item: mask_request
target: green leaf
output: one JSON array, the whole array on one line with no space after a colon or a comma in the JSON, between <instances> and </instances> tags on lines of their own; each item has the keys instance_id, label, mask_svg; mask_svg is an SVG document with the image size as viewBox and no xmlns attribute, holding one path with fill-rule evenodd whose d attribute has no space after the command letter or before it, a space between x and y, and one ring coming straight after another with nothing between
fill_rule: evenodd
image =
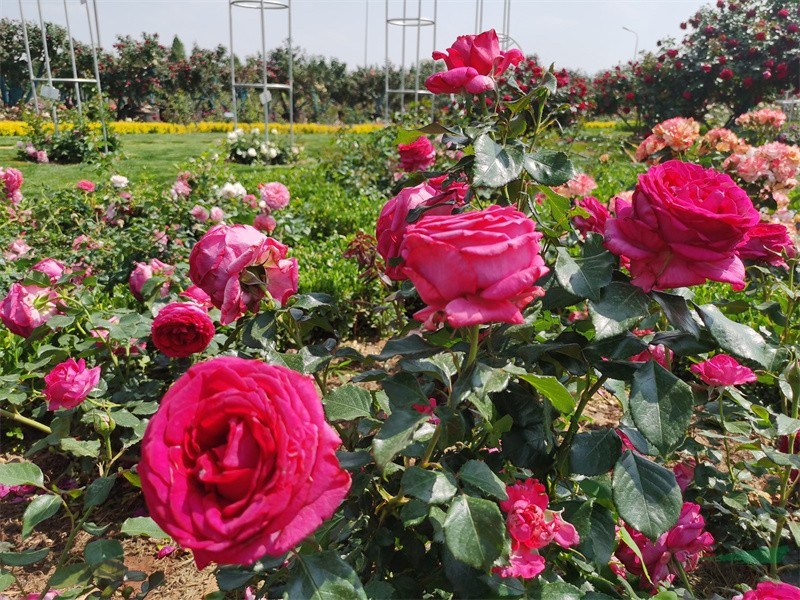
<instances>
[{"instance_id":1,"label":"green leaf","mask_svg":"<svg viewBox=\"0 0 800 600\"><path fill-rule=\"evenodd\" d=\"M417 525L423 522L428 515L428 505L421 501L413 499L404 504L400 512L400 518L405 528Z\"/></svg>"},{"instance_id":2,"label":"green leaf","mask_svg":"<svg viewBox=\"0 0 800 600\"><path fill-rule=\"evenodd\" d=\"M4 463L0 464L0 484L11 486L29 485L44 486L44 481L43 474L39 467L32 463L28 462L15 462L11 463Z\"/></svg>"},{"instance_id":3,"label":"green leaf","mask_svg":"<svg viewBox=\"0 0 800 600\"><path fill-rule=\"evenodd\" d=\"M566 153L559 151L543 150L539 150L531 154L526 154L524 158L524 168L537 183L548 186L556 186L564 184L575 176L576 172L573 164L568 157Z\"/></svg>"},{"instance_id":4,"label":"green leaf","mask_svg":"<svg viewBox=\"0 0 800 600\"><path fill-rule=\"evenodd\" d=\"M612 469L620 457L622 446L621 440L612 428L602 430L579 433L576 435L570 451L570 458L571 472L590 477L606 473Z\"/></svg>"},{"instance_id":5,"label":"green leaf","mask_svg":"<svg viewBox=\"0 0 800 600\"><path fill-rule=\"evenodd\" d=\"M29 566L38 562L45 558L49 553L51 549L46 548L42 549L19 552L4 552L0 553L0 564L13 567Z\"/></svg>"},{"instance_id":6,"label":"green leaf","mask_svg":"<svg viewBox=\"0 0 800 600\"><path fill-rule=\"evenodd\" d=\"M778 414L776 421L777 435L790 435L800 430L800 420L791 418L782 414Z\"/></svg>"},{"instance_id":7,"label":"green leaf","mask_svg":"<svg viewBox=\"0 0 800 600\"><path fill-rule=\"evenodd\" d=\"M125 520L122 524L120 529L120 533L133 537L138 536L144 536L156 539L168 539L171 537L159 527L151 517L132 517Z\"/></svg>"},{"instance_id":8,"label":"green leaf","mask_svg":"<svg viewBox=\"0 0 800 600\"><path fill-rule=\"evenodd\" d=\"M415 431L420 424L428 420L429 416L415 411L395 410L384 423L380 430L373 440L373 453L377 466L382 469L399 453L412 443Z\"/></svg>"},{"instance_id":9,"label":"green leaf","mask_svg":"<svg viewBox=\"0 0 800 600\"><path fill-rule=\"evenodd\" d=\"M474 405L484 419L491 420L493 413L493 407L490 399L490 395L504 390L508 385L511 377L505 370L491 367L482 363L477 363L468 374L460 376L453 388L452 405L456 407L463 402L468 401Z\"/></svg>"},{"instance_id":10,"label":"green leaf","mask_svg":"<svg viewBox=\"0 0 800 600\"><path fill-rule=\"evenodd\" d=\"M363 417L371 416L372 398L370 392L362 388L352 384L345 384L326 395L323 401L326 415L329 421L344 421L351 420Z\"/></svg>"},{"instance_id":11,"label":"green leaf","mask_svg":"<svg viewBox=\"0 0 800 600\"><path fill-rule=\"evenodd\" d=\"M457 488L451 475L436 471L425 470L415 466L406 470L401 481L404 492L408 495L419 499L428 504L442 504L448 501L455 495Z\"/></svg>"},{"instance_id":12,"label":"green leaf","mask_svg":"<svg viewBox=\"0 0 800 600\"><path fill-rule=\"evenodd\" d=\"M494 497L502 501L508 499L505 485L501 479L484 462L476 460L469 460L464 464L459 473L459 477L465 485L479 491L482 495Z\"/></svg>"},{"instance_id":13,"label":"green leaf","mask_svg":"<svg viewBox=\"0 0 800 600\"><path fill-rule=\"evenodd\" d=\"M62 504L60 496L49 494L44 494L35 497L28 505L23 515L22 539L26 539L37 525L47 519L55 515L58 511Z\"/></svg>"},{"instance_id":14,"label":"green leaf","mask_svg":"<svg viewBox=\"0 0 800 600\"><path fill-rule=\"evenodd\" d=\"M769 370L775 361L777 352L775 348L768 345L762 336L749 327L735 322L725 317L717 307L711 304L696 307L702 320L713 337L719 344L722 349L738 357L752 361Z\"/></svg>"},{"instance_id":15,"label":"green leaf","mask_svg":"<svg viewBox=\"0 0 800 600\"><path fill-rule=\"evenodd\" d=\"M497 504L487 500L461 495L450 506L443 526L446 546L456 559L477 569L487 570L501 554L505 545L505 524Z\"/></svg>"},{"instance_id":16,"label":"green leaf","mask_svg":"<svg viewBox=\"0 0 800 600\"><path fill-rule=\"evenodd\" d=\"M581 535L579 550L600 569L608 565L615 547L616 535L616 522L610 510L600 504L594 503L591 506L589 521L589 531Z\"/></svg>"},{"instance_id":17,"label":"green leaf","mask_svg":"<svg viewBox=\"0 0 800 600\"><path fill-rule=\"evenodd\" d=\"M587 298L593 301L599 301L602 288L611 283L614 260L613 255L607 251L583 258L575 258L570 255L566 248L559 247L555 268L556 277L560 285L568 292L580 298Z\"/></svg>"},{"instance_id":18,"label":"green leaf","mask_svg":"<svg viewBox=\"0 0 800 600\"><path fill-rule=\"evenodd\" d=\"M473 185L494 188L501 187L516 179L519 175L523 166L524 154L522 148L511 146L504 147L499 145L487 134L482 134L474 142L475 157L474 178Z\"/></svg>"},{"instance_id":19,"label":"green leaf","mask_svg":"<svg viewBox=\"0 0 800 600\"><path fill-rule=\"evenodd\" d=\"M692 418L693 398L690 386L662 367L655 361L651 360L635 372L629 400L629 409L635 425L648 441L656 447L662 455L667 455L683 438Z\"/></svg>"},{"instance_id":20,"label":"green leaf","mask_svg":"<svg viewBox=\"0 0 800 600\"><path fill-rule=\"evenodd\" d=\"M674 475L671 471L628 450L622 456L615 467L612 484L614 502L622 519L632 527L641 532L653 541L676 523L682 506L682 496Z\"/></svg>"},{"instance_id":21,"label":"green leaf","mask_svg":"<svg viewBox=\"0 0 800 600\"><path fill-rule=\"evenodd\" d=\"M687 301L683 296L657 291L655 291L651 294L661 307L670 323L679 330L691 335L697 340L700 336L700 329L698 324L693 317Z\"/></svg>"},{"instance_id":22,"label":"green leaf","mask_svg":"<svg viewBox=\"0 0 800 600\"><path fill-rule=\"evenodd\" d=\"M630 330L640 319L648 314L649 298L640 288L629 284L618 282L613 282L603 289L599 301L589 303L590 316L596 332L595 339L602 340L622 334Z\"/></svg>"},{"instance_id":23,"label":"green leaf","mask_svg":"<svg viewBox=\"0 0 800 600\"><path fill-rule=\"evenodd\" d=\"M379 354L372 357L383 361L399 355L408 358L418 358L432 355L437 353L442 349L429 343L419 335L411 335L404 338L396 338L388 340Z\"/></svg>"},{"instance_id":24,"label":"green leaf","mask_svg":"<svg viewBox=\"0 0 800 600\"><path fill-rule=\"evenodd\" d=\"M87 508L103 504L107 498L116 480L116 474L108 477L102 477L95 480L87 487L84 502L84 507Z\"/></svg>"},{"instance_id":25,"label":"green leaf","mask_svg":"<svg viewBox=\"0 0 800 600\"><path fill-rule=\"evenodd\" d=\"M394 144L407 144L415 141L424 134L436 135L449 133L449 134L457 136L461 134L442 125L439 123L434 122L417 129L399 129Z\"/></svg>"},{"instance_id":26,"label":"green leaf","mask_svg":"<svg viewBox=\"0 0 800 600\"><path fill-rule=\"evenodd\" d=\"M66 588L86 585L92 580L92 569L87 564L79 563L62 567L55 571L51 577L50 584L53 588Z\"/></svg>"},{"instance_id":27,"label":"green leaf","mask_svg":"<svg viewBox=\"0 0 800 600\"><path fill-rule=\"evenodd\" d=\"M0 592L5 591L15 583L15 578L11 573L6 571L0 570Z\"/></svg>"},{"instance_id":28,"label":"green leaf","mask_svg":"<svg viewBox=\"0 0 800 600\"><path fill-rule=\"evenodd\" d=\"M78 457L98 458L100 447L100 441L94 440L84 441L80 441L74 438L65 438L60 441L60 446L62 450Z\"/></svg>"},{"instance_id":29,"label":"green leaf","mask_svg":"<svg viewBox=\"0 0 800 600\"><path fill-rule=\"evenodd\" d=\"M312 555L297 555L297 559L284 591L284 599L290 599L301 598L307 600L367 599L364 589L354 570L335 553L330 551Z\"/></svg>"},{"instance_id":30,"label":"green leaf","mask_svg":"<svg viewBox=\"0 0 800 600\"><path fill-rule=\"evenodd\" d=\"M111 560L122 560L124 557L124 551L122 545L119 541L111 539L100 539L92 542L87 545L84 551L84 555L87 563L94 567Z\"/></svg>"},{"instance_id":31,"label":"green leaf","mask_svg":"<svg viewBox=\"0 0 800 600\"><path fill-rule=\"evenodd\" d=\"M579 600L583 598L584 594L580 589L570 584L563 582L541 582L540 587L536 588L531 596L532 600Z\"/></svg>"},{"instance_id":32,"label":"green leaf","mask_svg":"<svg viewBox=\"0 0 800 600\"><path fill-rule=\"evenodd\" d=\"M574 399L567 389L560 383L556 377L531 374L519 375L519 378L530 384L539 392L549 400L553 406L560 412L564 414L569 414L573 412L575 408L575 403Z\"/></svg>"}]
</instances>

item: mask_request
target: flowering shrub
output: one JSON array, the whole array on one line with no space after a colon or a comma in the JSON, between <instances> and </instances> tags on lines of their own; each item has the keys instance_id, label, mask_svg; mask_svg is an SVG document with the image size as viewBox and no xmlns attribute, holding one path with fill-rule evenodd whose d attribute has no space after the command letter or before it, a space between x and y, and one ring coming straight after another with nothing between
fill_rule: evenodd
<instances>
[{"instance_id":1,"label":"flowering shrub","mask_svg":"<svg viewBox=\"0 0 800 600\"><path fill-rule=\"evenodd\" d=\"M243 164L282 164L293 163L299 159L301 151L300 146L290 146L284 138L277 136L274 132L266 142L260 130L255 127L247 131L240 128L228 133L225 139L227 155L231 161Z\"/></svg>"}]
</instances>

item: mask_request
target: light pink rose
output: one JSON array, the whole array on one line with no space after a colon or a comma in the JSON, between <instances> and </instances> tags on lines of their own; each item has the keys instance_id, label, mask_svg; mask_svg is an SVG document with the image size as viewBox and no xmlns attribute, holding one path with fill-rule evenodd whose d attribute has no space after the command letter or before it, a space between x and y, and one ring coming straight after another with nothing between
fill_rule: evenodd
<instances>
[{"instance_id":1,"label":"light pink rose","mask_svg":"<svg viewBox=\"0 0 800 600\"><path fill-rule=\"evenodd\" d=\"M76 185L76 189L81 190L87 193L91 193L95 191L96 185L92 181L86 180L79 180Z\"/></svg>"},{"instance_id":2,"label":"light pink rose","mask_svg":"<svg viewBox=\"0 0 800 600\"><path fill-rule=\"evenodd\" d=\"M55 285L67 270L65 265L56 259L51 258L47 258L35 264L32 268L33 270L41 272L47 275L50 279L51 285Z\"/></svg>"},{"instance_id":3,"label":"light pink rose","mask_svg":"<svg viewBox=\"0 0 800 600\"><path fill-rule=\"evenodd\" d=\"M209 212L209 220L214 223L221 223L225 220L225 215L223 211L220 207L214 206Z\"/></svg>"},{"instance_id":4,"label":"light pink rose","mask_svg":"<svg viewBox=\"0 0 800 600\"><path fill-rule=\"evenodd\" d=\"M723 354L717 354L712 358L697 364L693 364L690 368L691 372L695 373L702 381L711 386L730 386L757 381L755 373L750 369L742 365L731 356Z\"/></svg>"},{"instance_id":5,"label":"light pink rose","mask_svg":"<svg viewBox=\"0 0 800 600\"><path fill-rule=\"evenodd\" d=\"M786 583L766 581L758 584L755 590L750 590L741 595L734 596L732 600L800 600L800 588L794 586Z\"/></svg>"},{"instance_id":6,"label":"light pink rose","mask_svg":"<svg viewBox=\"0 0 800 600\"><path fill-rule=\"evenodd\" d=\"M640 162L642 162L652 155L662 150L667 147L666 142L659 135L652 134L640 143L635 152L635 159Z\"/></svg>"},{"instance_id":7,"label":"light pink rose","mask_svg":"<svg viewBox=\"0 0 800 600\"><path fill-rule=\"evenodd\" d=\"M6 199L10 201L13 204L18 204L22 199L22 194L21 190L24 180L22 173L17 169L9 167L5 169L0 169L0 177L2 180Z\"/></svg>"},{"instance_id":8,"label":"light pink rose","mask_svg":"<svg viewBox=\"0 0 800 600\"><path fill-rule=\"evenodd\" d=\"M248 565L265 555L279 556L298 545L336 511L350 488L350 475L340 466L335 453L342 441L325 420L321 400L311 379L287 368L234 357L220 357L192 366L167 392L149 423L141 447L142 456L138 468L145 500L152 518L181 546L192 550L198 569L210 563Z\"/></svg>"},{"instance_id":9,"label":"light pink rose","mask_svg":"<svg viewBox=\"0 0 800 600\"><path fill-rule=\"evenodd\" d=\"M27 244L24 239L18 238L11 243L8 249L4 253L4 258L10 261L17 260L29 253L33 248Z\"/></svg>"},{"instance_id":10,"label":"light pink rose","mask_svg":"<svg viewBox=\"0 0 800 600\"><path fill-rule=\"evenodd\" d=\"M11 332L26 338L37 328L59 312L57 304L58 295L53 289L30 285L25 286L20 283L15 283L0 304L0 319Z\"/></svg>"},{"instance_id":11,"label":"light pink rose","mask_svg":"<svg viewBox=\"0 0 800 600\"><path fill-rule=\"evenodd\" d=\"M436 51L432 54L433 60L444 60L448 70L444 72L438 72L427 78L425 84L428 90L435 94L448 94L463 91L475 94L495 89L494 77L501 75L510 65L516 65L524 59L523 53L516 49L501 52L497 33L493 29L477 35L459 36L456 41L446 52Z\"/></svg>"},{"instance_id":12,"label":"light pink rose","mask_svg":"<svg viewBox=\"0 0 800 600\"><path fill-rule=\"evenodd\" d=\"M191 216L195 218L198 222L205 222L209 219L210 215L209 211L203 207L199 205L195 205L190 211Z\"/></svg>"},{"instance_id":13,"label":"light pink rose","mask_svg":"<svg viewBox=\"0 0 800 600\"><path fill-rule=\"evenodd\" d=\"M260 193L262 199L270 210L280 210L288 206L290 199L290 193L287 187L283 184L279 182L270 182L258 186Z\"/></svg>"},{"instance_id":14,"label":"light pink rose","mask_svg":"<svg viewBox=\"0 0 800 600\"><path fill-rule=\"evenodd\" d=\"M136 263L135 267L130 276L129 281L129 286L134 297L141 301L143 300L142 290L146 282L154 276L161 276L167 278L173 275L175 270L174 266L164 263L157 259L151 259L148 263L140 262ZM161 298L165 297L169 294L170 282L166 281L162 286L160 292Z\"/></svg>"},{"instance_id":15,"label":"light pink rose","mask_svg":"<svg viewBox=\"0 0 800 600\"><path fill-rule=\"evenodd\" d=\"M397 148L400 159L400 168L406 172L422 171L426 170L434 164L436 157L436 151L430 140L425 136L420 136L414 142L407 144L399 144Z\"/></svg>"},{"instance_id":16,"label":"light pink rose","mask_svg":"<svg viewBox=\"0 0 800 600\"><path fill-rule=\"evenodd\" d=\"M49 163L49 159L46 151L42 150L36 152L36 162L39 163Z\"/></svg>"},{"instance_id":17,"label":"light pink rose","mask_svg":"<svg viewBox=\"0 0 800 600\"><path fill-rule=\"evenodd\" d=\"M193 248L190 255L190 277L193 283L206 292L214 305L222 311L221 321L223 325L233 322L249 310L256 310L261 300L268 294L282 305L298 290L298 266L296 258L286 258L288 248L279 242L264 235L249 225L218 225L209 230Z\"/></svg>"},{"instance_id":18,"label":"light pink rose","mask_svg":"<svg viewBox=\"0 0 800 600\"><path fill-rule=\"evenodd\" d=\"M648 172L640 176L630 205L618 199L616 203L617 215L606 222L605 245L612 253L629 258L632 282L646 291L703 284L707 281L728 282L735 290L743 289L745 269L735 251L748 230L759 222L760 217L747 194L726 175L689 163L670 161L650 168Z\"/></svg>"},{"instance_id":19,"label":"light pink rose","mask_svg":"<svg viewBox=\"0 0 800 600\"><path fill-rule=\"evenodd\" d=\"M653 134L659 136L670 149L676 152L682 152L688 150L699 136L700 124L691 118L674 117L656 125L653 129Z\"/></svg>"},{"instance_id":20,"label":"light pink rose","mask_svg":"<svg viewBox=\"0 0 800 600\"><path fill-rule=\"evenodd\" d=\"M545 294L535 283L549 271L539 254L540 233L536 232L534 222L512 207L491 206L486 209L455 215L429 215L408 226L399 254L404 261L403 272L414 284L421 298L428 306L413 316L431 329L446 321L452 328L494 322L518 324L523 322L521 311L535 298Z\"/></svg>"},{"instance_id":21,"label":"light pink rose","mask_svg":"<svg viewBox=\"0 0 800 600\"><path fill-rule=\"evenodd\" d=\"M254 217L253 227L268 234L273 232L277 225L276 219L272 215L260 213Z\"/></svg>"},{"instance_id":22,"label":"light pink rose","mask_svg":"<svg viewBox=\"0 0 800 600\"><path fill-rule=\"evenodd\" d=\"M100 379L101 367L86 368L85 360L81 358L76 362L72 357L54 367L44 378L46 384L44 394L48 401L48 409L53 410L74 408L83 402L97 385Z\"/></svg>"},{"instance_id":23,"label":"light pink rose","mask_svg":"<svg viewBox=\"0 0 800 600\"><path fill-rule=\"evenodd\" d=\"M756 225L747 231L742 241L736 249L736 254L743 260L753 260L757 262L763 262L775 266L788 268L783 255L793 259L797 254L797 248L789 233L787 227L780 223L762 223Z\"/></svg>"},{"instance_id":24,"label":"light pink rose","mask_svg":"<svg viewBox=\"0 0 800 600\"><path fill-rule=\"evenodd\" d=\"M569 198L586 196L591 192L598 187L596 181L589 175L582 173L577 175L561 186L553 188L556 193Z\"/></svg>"}]
</instances>

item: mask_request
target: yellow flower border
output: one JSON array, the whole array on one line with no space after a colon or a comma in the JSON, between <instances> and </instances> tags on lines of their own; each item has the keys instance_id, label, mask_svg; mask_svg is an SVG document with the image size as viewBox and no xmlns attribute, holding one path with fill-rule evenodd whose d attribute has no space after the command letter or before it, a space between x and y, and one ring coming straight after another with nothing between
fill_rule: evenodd
<instances>
[{"instance_id":1,"label":"yellow flower border","mask_svg":"<svg viewBox=\"0 0 800 600\"><path fill-rule=\"evenodd\" d=\"M118 121L110 124L110 128L114 133L122 135L129 134L179 134L202 133L226 133L234 130L232 122L203 122L186 125L160 122L146 122ZM308 123L301 123L294 126L295 134L329 134L344 131L359 134L369 133L382 129L383 125L375 123L370 123L351 125L331 125ZM27 132L27 124L22 121L0 121L0 136L24 136ZM283 134L289 133L289 125L284 123L271 123L269 128ZM246 130L254 128L263 128L263 123L239 123L239 127ZM94 123L93 127L100 128L99 123Z\"/></svg>"}]
</instances>

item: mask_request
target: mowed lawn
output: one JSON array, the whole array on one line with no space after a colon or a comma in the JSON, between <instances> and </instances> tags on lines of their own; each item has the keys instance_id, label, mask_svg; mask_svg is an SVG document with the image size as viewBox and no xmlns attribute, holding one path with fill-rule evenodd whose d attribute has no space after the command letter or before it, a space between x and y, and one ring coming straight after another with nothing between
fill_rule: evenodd
<instances>
[{"instance_id":1,"label":"mowed lawn","mask_svg":"<svg viewBox=\"0 0 800 600\"><path fill-rule=\"evenodd\" d=\"M214 133L193 133L189 134L131 134L121 136L122 152L114 158L116 171L126 176L135 184L147 181L165 184L174 180L180 165L190 158L198 156L206 151L224 152L224 134ZM78 164L74 165L38 164L20 160L17 154L16 143L23 138L11 137L0 137L0 167L14 167L21 170L25 179L24 191L28 194L41 190L56 190L74 186L78 180L96 178L99 167L95 164ZM305 148L305 156L313 160L321 156L334 139L333 134L304 134L296 136L296 142ZM235 174L250 172L255 169L262 170L269 167L259 166L231 165Z\"/></svg>"}]
</instances>

